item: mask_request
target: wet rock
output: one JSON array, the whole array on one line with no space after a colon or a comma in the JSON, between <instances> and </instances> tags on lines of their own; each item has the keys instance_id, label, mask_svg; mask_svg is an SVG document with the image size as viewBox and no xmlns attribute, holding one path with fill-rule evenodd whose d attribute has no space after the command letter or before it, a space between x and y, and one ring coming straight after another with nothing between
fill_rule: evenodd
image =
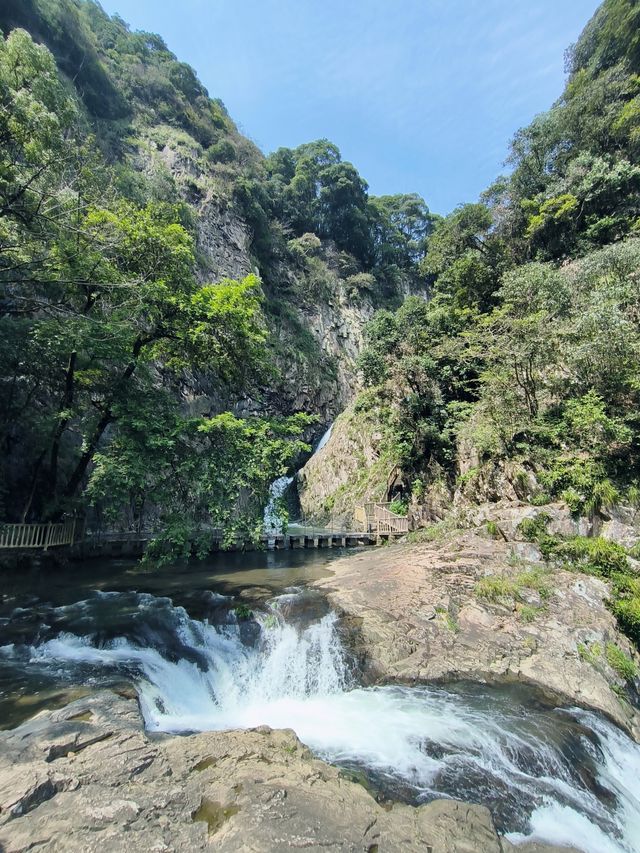
<instances>
[{"instance_id":1,"label":"wet rock","mask_svg":"<svg viewBox=\"0 0 640 853\"><path fill-rule=\"evenodd\" d=\"M488 809L446 799L418 807L378 804L363 786L345 777L343 772L315 758L290 730L274 731L265 726L253 730L198 734L186 737L148 736L143 730L136 703L107 691L76 701L61 711L44 713L13 731L0 733L0 850L10 853L42 848L55 853L120 853L125 849L143 853L189 853L201 850L238 851L279 851L309 847L368 853L399 850L438 853L500 853L506 849L496 832ZM75 726L85 748L62 755L55 761L56 773L45 759L64 732ZM538 845L536 853L551 853L554 848Z\"/></svg>"}]
</instances>

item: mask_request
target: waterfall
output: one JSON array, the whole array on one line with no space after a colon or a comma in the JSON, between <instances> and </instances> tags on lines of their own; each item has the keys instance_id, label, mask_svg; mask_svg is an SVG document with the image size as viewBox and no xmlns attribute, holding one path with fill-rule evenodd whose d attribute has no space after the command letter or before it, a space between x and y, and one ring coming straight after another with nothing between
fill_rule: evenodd
<instances>
[{"instance_id":1,"label":"waterfall","mask_svg":"<svg viewBox=\"0 0 640 853\"><path fill-rule=\"evenodd\" d=\"M327 429L320 439L316 447L315 446L314 454L321 450L328 442L331 436L334 424L332 423Z\"/></svg>"},{"instance_id":2,"label":"waterfall","mask_svg":"<svg viewBox=\"0 0 640 853\"><path fill-rule=\"evenodd\" d=\"M178 732L253 727L264 724L277 728L293 728L304 743L325 760L366 771L373 785L396 797L418 803L442 796L485 803L492 811L497 827L516 843L533 838L560 845L572 844L588 853L633 853L640 835L640 747L600 715L575 708L545 709L514 688L491 688L478 685L362 688L353 684L332 613L302 625L291 620L293 594L274 599L251 623L237 621L230 610L224 625L195 620L169 600L142 593L124 601L131 627L122 635L100 643L98 632L80 636L66 632L31 649L30 667L52 667L86 681L119 673L134 679L148 730ZM250 643L243 634L249 626L254 632Z\"/></svg>"},{"instance_id":3,"label":"waterfall","mask_svg":"<svg viewBox=\"0 0 640 853\"><path fill-rule=\"evenodd\" d=\"M278 503L284 495L286 491L293 481L294 477L283 476L276 479L270 486L268 502L264 509L263 518L264 531L269 536L274 536L283 532L283 524L278 512ZM321 437L313 452L314 455L326 445L330 438L333 427L333 422L327 429Z\"/></svg>"},{"instance_id":4,"label":"waterfall","mask_svg":"<svg viewBox=\"0 0 640 853\"><path fill-rule=\"evenodd\" d=\"M283 532L283 523L281 518L278 513L278 503L283 496L287 489L293 481L293 477L283 476L274 481L271 485L269 491L269 500L264 510L263 521L265 533L269 535L275 535Z\"/></svg>"}]
</instances>

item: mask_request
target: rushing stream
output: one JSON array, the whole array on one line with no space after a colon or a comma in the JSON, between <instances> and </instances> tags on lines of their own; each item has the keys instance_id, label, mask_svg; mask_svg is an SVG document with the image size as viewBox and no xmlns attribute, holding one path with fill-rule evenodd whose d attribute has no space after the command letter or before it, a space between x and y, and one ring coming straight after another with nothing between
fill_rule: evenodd
<instances>
[{"instance_id":1,"label":"rushing stream","mask_svg":"<svg viewBox=\"0 0 640 853\"><path fill-rule=\"evenodd\" d=\"M144 591L94 591L71 603L41 602L28 608L17 607L5 618L4 633L14 640L0 648L0 676L5 686L27 676L39 685L104 685L127 679L136 684L147 729L175 733L266 725L292 728L317 755L365 776L377 795L415 804L446 795L489 805L499 830L516 842L531 836L560 844L572 844L588 853L634 853L640 846L640 748L600 715L575 708L552 708L531 690L463 684L445 687L358 687L357 675L341 645L336 618L322 597L299 586L274 595L263 589L262 599L238 607L238 598L201 590L189 612L172 599Z\"/></svg>"}]
</instances>

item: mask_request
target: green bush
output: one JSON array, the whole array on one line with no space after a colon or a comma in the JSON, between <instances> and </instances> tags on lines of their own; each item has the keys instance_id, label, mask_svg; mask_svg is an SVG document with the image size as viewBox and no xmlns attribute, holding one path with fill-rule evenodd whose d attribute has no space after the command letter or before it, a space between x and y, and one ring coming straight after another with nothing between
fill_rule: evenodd
<instances>
[{"instance_id":1,"label":"green bush","mask_svg":"<svg viewBox=\"0 0 640 853\"><path fill-rule=\"evenodd\" d=\"M238 621L246 621L252 619L254 614L250 607L245 604L240 604L234 608L234 612Z\"/></svg>"},{"instance_id":2,"label":"green bush","mask_svg":"<svg viewBox=\"0 0 640 853\"><path fill-rule=\"evenodd\" d=\"M570 487L562 491L561 496L562 500L566 503L570 511L574 515L578 515L582 510L584 506L584 496L572 487Z\"/></svg>"},{"instance_id":3,"label":"green bush","mask_svg":"<svg viewBox=\"0 0 640 853\"><path fill-rule=\"evenodd\" d=\"M516 603L523 599L523 589L529 589L538 593L543 601L547 601L551 594L551 590L547 583L548 573L537 569L520 573L513 577L502 575L493 575L482 578L475 586L475 591L478 596L489 601L505 603L510 602Z\"/></svg>"},{"instance_id":4,"label":"green bush","mask_svg":"<svg viewBox=\"0 0 640 853\"><path fill-rule=\"evenodd\" d=\"M233 144L227 139L222 139L209 147L206 152L206 156L209 161L213 163L229 163L236 159L236 150Z\"/></svg>"},{"instance_id":5,"label":"green bush","mask_svg":"<svg viewBox=\"0 0 640 853\"><path fill-rule=\"evenodd\" d=\"M475 590L478 597L483 598L489 601L496 602L507 599L515 599L517 592L517 587L510 579L502 576L490 576L481 579L475 586Z\"/></svg>"},{"instance_id":6,"label":"green bush","mask_svg":"<svg viewBox=\"0 0 640 853\"><path fill-rule=\"evenodd\" d=\"M399 499L395 499L390 503L389 510L397 515L406 516L408 510L407 503L403 500Z\"/></svg>"},{"instance_id":7,"label":"green bush","mask_svg":"<svg viewBox=\"0 0 640 853\"><path fill-rule=\"evenodd\" d=\"M552 499L551 495L546 492L541 492L536 494L531 497L529 502L534 506L543 506L551 503Z\"/></svg>"},{"instance_id":8,"label":"green bush","mask_svg":"<svg viewBox=\"0 0 640 853\"><path fill-rule=\"evenodd\" d=\"M606 648L606 653L607 661L619 676L627 681L632 681L638 676L638 671L636 666L629 656L614 643L607 643Z\"/></svg>"},{"instance_id":9,"label":"green bush","mask_svg":"<svg viewBox=\"0 0 640 853\"><path fill-rule=\"evenodd\" d=\"M640 596L633 596L612 601L611 608L618 621L621 630L640 647Z\"/></svg>"},{"instance_id":10,"label":"green bush","mask_svg":"<svg viewBox=\"0 0 640 853\"><path fill-rule=\"evenodd\" d=\"M501 538L501 533L500 529L498 525L495 521L491 520L486 522L486 528L487 532L493 539Z\"/></svg>"},{"instance_id":11,"label":"green bush","mask_svg":"<svg viewBox=\"0 0 640 853\"><path fill-rule=\"evenodd\" d=\"M531 518L524 518L519 524L517 529L527 541L536 542L545 534L550 518L547 513L542 512Z\"/></svg>"},{"instance_id":12,"label":"green bush","mask_svg":"<svg viewBox=\"0 0 640 853\"><path fill-rule=\"evenodd\" d=\"M581 659L595 666L602 654L602 648L599 642L595 642L589 645L578 643L577 647L578 653Z\"/></svg>"},{"instance_id":13,"label":"green bush","mask_svg":"<svg viewBox=\"0 0 640 853\"><path fill-rule=\"evenodd\" d=\"M606 540L600 537L591 538L579 536L556 544L552 555L564 562L577 565L584 572L608 578L615 573L624 573L628 571L627 553L623 547L617 543Z\"/></svg>"},{"instance_id":14,"label":"green bush","mask_svg":"<svg viewBox=\"0 0 640 853\"><path fill-rule=\"evenodd\" d=\"M522 605L519 609L519 616L521 620L526 623L530 623L533 622L540 612L540 608L535 607L530 605Z\"/></svg>"}]
</instances>

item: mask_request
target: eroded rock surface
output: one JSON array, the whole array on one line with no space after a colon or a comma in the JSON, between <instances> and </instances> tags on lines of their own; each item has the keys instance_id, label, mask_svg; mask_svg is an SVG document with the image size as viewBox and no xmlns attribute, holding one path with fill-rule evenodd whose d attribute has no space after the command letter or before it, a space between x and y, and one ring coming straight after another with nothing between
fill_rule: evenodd
<instances>
[{"instance_id":1,"label":"eroded rock surface","mask_svg":"<svg viewBox=\"0 0 640 853\"><path fill-rule=\"evenodd\" d=\"M0 733L0 849L8 853L38 849L63 853L120 853L125 849L142 853L174 853L213 849L223 851L277 851L316 848L350 851L416 851L436 853L507 853L513 846L497 836L487 808L442 799L417 808L404 805L382 806L360 785L343 777L339 770L313 757L290 730L274 731L267 728L183 736L148 736L143 730L136 702L105 691L79 700L56 712L44 712L11 732ZM552 847L534 844L516 848L523 853L551 853Z\"/></svg>"},{"instance_id":2,"label":"eroded rock surface","mask_svg":"<svg viewBox=\"0 0 640 853\"><path fill-rule=\"evenodd\" d=\"M521 586L522 601L490 601L478 594L478 583L489 576L516 582L525 572L544 570L538 550L531 543L498 541L471 531L459 531L450 540L416 545L398 545L374 551L369 550L333 563L334 576L316 583L328 591L332 604L345 614L352 627L352 642L371 680L396 679L409 683L416 681L466 679L481 681L522 681L534 684L553 696L602 711L640 740L640 715L614 692L624 685L602 655L596 660L584 656L584 648L595 645L603 649L612 641L638 662L638 655L617 629L615 620L605 604L609 589L604 581L594 577L557 570L543 576L549 597L543 601L536 590Z\"/></svg>"}]
</instances>

